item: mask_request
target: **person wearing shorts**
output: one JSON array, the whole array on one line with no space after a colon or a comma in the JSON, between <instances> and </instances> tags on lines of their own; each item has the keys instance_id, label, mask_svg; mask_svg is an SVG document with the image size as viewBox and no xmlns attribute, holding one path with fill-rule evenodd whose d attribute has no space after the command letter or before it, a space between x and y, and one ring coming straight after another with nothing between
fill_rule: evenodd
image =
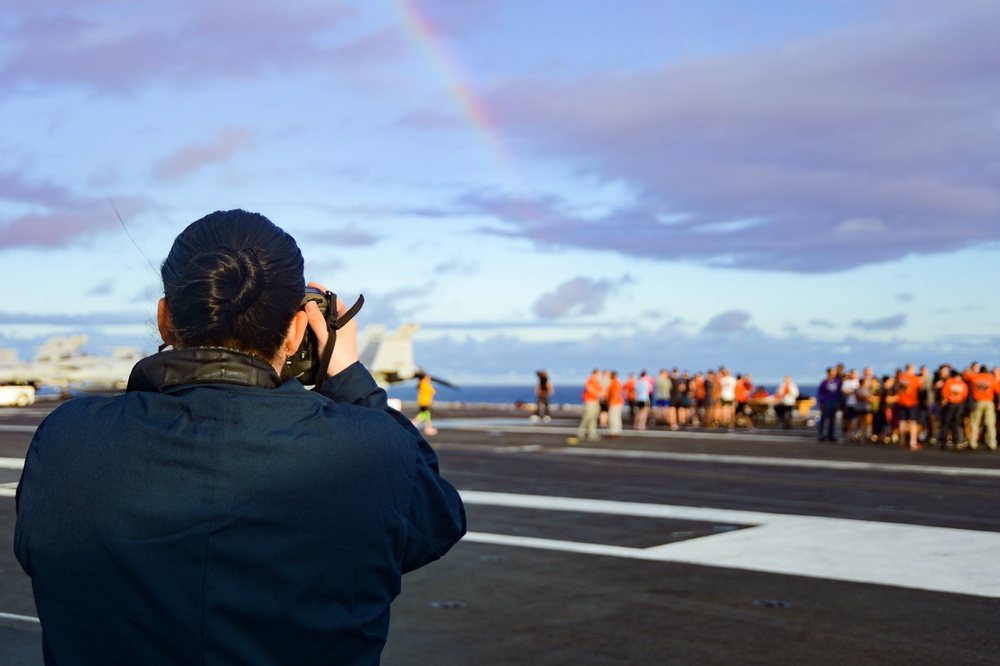
<instances>
[{"instance_id":1,"label":"person wearing shorts","mask_svg":"<svg viewBox=\"0 0 1000 666\"><path fill-rule=\"evenodd\" d=\"M651 376L650 378L644 369L637 379L635 385L637 412L636 418L633 428L639 430L645 430L647 422L651 399L652 385Z\"/></svg>"},{"instance_id":2,"label":"person wearing shorts","mask_svg":"<svg viewBox=\"0 0 1000 666\"><path fill-rule=\"evenodd\" d=\"M654 385L654 417L658 424L674 426L676 421L676 413L671 409L671 394L673 387L673 383L667 370L662 368Z\"/></svg>"},{"instance_id":3,"label":"person wearing shorts","mask_svg":"<svg viewBox=\"0 0 1000 666\"><path fill-rule=\"evenodd\" d=\"M915 373L914 364L906 364L906 370L899 377L897 384L897 412L899 421L900 439L900 446L906 448L908 438L910 450L917 450L923 447L918 443L919 419L919 390L922 384L921 380Z\"/></svg>"},{"instance_id":4,"label":"person wearing shorts","mask_svg":"<svg viewBox=\"0 0 1000 666\"><path fill-rule=\"evenodd\" d=\"M851 369L841 383L841 392L844 406L843 421L844 436L849 441L859 442L857 434L857 425L860 401L858 393L862 387L856 370Z\"/></svg>"},{"instance_id":5,"label":"person wearing shorts","mask_svg":"<svg viewBox=\"0 0 1000 666\"><path fill-rule=\"evenodd\" d=\"M736 387L737 381L726 368L720 368L716 384L718 389L721 406L719 413L720 422L726 424L729 431L733 431L735 427L735 417Z\"/></svg>"},{"instance_id":6,"label":"person wearing shorts","mask_svg":"<svg viewBox=\"0 0 1000 666\"><path fill-rule=\"evenodd\" d=\"M425 436L432 436L437 434L437 430L433 427L431 418L431 405L436 391L431 383L431 377L425 374L421 378L418 385L417 390L418 413L413 420L415 426L423 425L423 431Z\"/></svg>"}]
</instances>

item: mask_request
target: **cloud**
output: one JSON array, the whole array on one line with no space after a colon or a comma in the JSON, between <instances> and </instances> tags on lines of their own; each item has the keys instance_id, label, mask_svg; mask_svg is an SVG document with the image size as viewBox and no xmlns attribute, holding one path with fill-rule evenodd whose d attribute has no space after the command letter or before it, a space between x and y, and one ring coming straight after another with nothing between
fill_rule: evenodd
<instances>
[{"instance_id":1,"label":"cloud","mask_svg":"<svg viewBox=\"0 0 1000 666\"><path fill-rule=\"evenodd\" d=\"M441 275L473 275L478 271L477 266L472 262L463 261L458 259L453 259L437 264L434 268L435 273Z\"/></svg>"},{"instance_id":2,"label":"cloud","mask_svg":"<svg viewBox=\"0 0 1000 666\"><path fill-rule=\"evenodd\" d=\"M153 174L157 179L165 181L177 181L207 166L226 163L240 151L251 147L254 142L254 133L242 128L232 128L220 132L214 140L207 144L191 144L183 147L154 167Z\"/></svg>"},{"instance_id":3,"label":"cloud","mask_svg":"<svg viewBox=\"0 0 1000 666\"><path fill-rule=\"evenodd\" d=\"M114 291L114 280L108 280L96 285L86 292L87 295L92 296L111 295Z\"/></svg>"},{"instance_id":4,"label":"cloud","mask_svg":"<svg viewBox=\"0 0 1000 666\"><path fill-rule=\"evenodd\" d=\"M483 321L478 321L421 322L421 328L428 330L489 330L502 331L518 329L571 330L575 329L592 330L599 328L620 326L622 322L609 320L605 321L557 321L547 320L525 321Z\"/></svg>"},{"instance_id":5,"label":"cloud","mask_svg":"<svg viewBox=\"0 0 1000 666\"><path fill-rule=\"evenodd\" d=\"M337 229L330 229L319 232L307 232L302 235L312 241L343 247L372 246L378 243L383 238L355 224L350 224Z\"/></svg>"},{"instance_id":6,"label":"cloud","mask_svg":"<svg viewBox=\"0 0 1000 666\"><path fill-rule=\"evenodd\" d=\"M815 319L811 319L808 323L809 326L818 328L831 329L836 328L836 323L826 320Z\"/></svg>"},{"instance_id":7,"label":"cloud","mask_svg":"<svg viewBox=\"0 0 1000 666\"><path fill-rule=\"evenodd\" d=\"M121 223L115 211L116 206L123 216L131 218L149 209L149 202L141 198L123 196L112 199L78 195L72 189L50 182L34 182L18 174L0 172L0 207L21 212L5 217L0 215L0 250L24 247L68 247L82 237L87 237L99 232L119 227Z\"/></svg>"},{"instance_id":8,"label":"cloud","mask_svg":"<svg viewBox=\"0 0 1000 666\"><path fill-rule=\"evenodd\" d=\"M343 62L335 57L341 49L353 49L352 65L357 67L359 50L354 42L331 39L331 35L354 15L347 2L316 0L290 4L261 0L245 0L237 9L222 0L184 0L166 5L149 0L92 0L80 3L60 1L41 4L24 0L5 3L0 35L4 44L4 56L0 62L0 85L8 91L21 85L80 85L99 90L124 91L148 82L207 80L216 77L248 79L271 69L287 70L307 66L330 69ZM361 49L369 60L377 54L372 43Z\"/></svg>"},{"instance_id":9,"label":"cloud","mask_svg":"<svg viewBox=\"0 0 1000 666\"><path fill-rule=\"evenodd\" d=\"M68 327L98 327L112 325L142 324L150 320L148 314L140 312L99 312L83 314L73 314L49 313L39 314L0 312L0 325L38 325Z\"/></svg>"},{"instance_id":10,"label":"cloud","mask_svg":"<svg viewBox=\"0 0 1000 666\"><path fill-rule=\"evenodd\" d=\"M751 318L748 313L740 311L729 311L720 314L714 317L706 324L702 330L703 333L729 334L749 330L748 324Z\"/></svg>"},{"instance_id":11,"label":"cloud","mask_svg":"<svg viewBox=\"0 0 1000 666\"><path fill-rule=\"evenodd\" d=\"M605 367L623 372L637 371L643 368L676 367L693 371L724 366L735 372L752 374L757 381L776 382L789 372L804 390L814 390L830 365L843 361L849 369L871 366L878 375L889 373L909 362L934 366L947 362L962 364L973 358L995 364L1000 336L920 341L902 339L872 340L852 335L835 344L800 334L771 336L753 328L720 346L718 337L687 333L670 325L656 329L639 329L632 331L599 332L583 340L531 341L506 332L482 338L451 335L430 339L417 338L413 345L417 362L434 372L455 381L474 381L481 383L520 376L530 387L534 370L541 367L549 369L557 387L583 381L593 367ZM579 402L578 393L574 391L568 401Z\"/></svg>"},{"instance_id":12,"label":"cloud","mask_svg":"<svg viewBox=\"0 0 1000 666\"><path fill-rule=\"evenodd\" d=\"M80 198L74 195L68 189L49 182L31 182L25 179L20 173L0 173L0 201L19 204L39 204L47 206L66 208L74 207L80 203Z\"/></svg>"},{"instance_id":13,"label":"cloud","mask_svg":"<svg viewBox=\"0 0 1000 666\"><path fill-rule=\"evenodd\" d=\"M544 319L557 319L568 316L581 316L600 314L606 300L623 281L595 280L584 277L577 277L559 285L554 292L548 292L537 299L532 308L535 315Z\"/></svg>"},{"instance_id":14,"label":"cloud","mask_svg":"<svg viewBox=\"0 0 1000 666\"><path fill-rule=\"evenodd\" d=\"M419 315L422 310L421 301L426 298L432 289L426 284L410 286L387 292L369 292L366 296L365 306L359 317L360 324L362 328L369 323L375 323L384 325L388 327L394 327L406 322L417 321ZM340 295L346 300L346 296Z\"/></svg>"},{"instance_id":15,"label":"cloud","mask_svg":"<svg viewBox=\"0 0 1000 666\"><path fill-rule=\"evenodd\" d=\"M863 238L872 234L880 234L887 231L888 227L883 220L876 218L850 218L836 225L833 230L834 234L846 236L859 236Z\"/></svg>"},{"instance_id":16,"label":"cloud","mask_svg":"<svg viewBox=\"0 0 1000 666\"><path fill-rule=\"evenodd\" d=\"M567 82L521 77L496 86L486 98L496 120L525 152L560 160L592 179L631 184L636 201L595 220L573 214L569 201L472 200L504 225L495 232L528 238L537 244L609 250L630 256L692 260L721 265L802 272L831 272L895 259L914 253L945 252L1000 238L1000 167L986 146L995 145L998 133L995 101L1000 95L1000 80L994 74L1000 64L993 27L1000 21L1000 5L970 0L937 6L929 4L918 15L897 2L872 22L745 53L691 59L648 70L598 72Z\"/></svg>"},{"instance_id":17,"label":"cloud","mask_svg":"<svg viewBox=\"0 0 1000 666\"><path fill-rule=\"evenodd\" d=\"M857 319L852 322L853 327L868 331L876 331L893 330L902 327L905 323L907 318L905 314L898 314L896 315L876 320L859 320Z\"/></svg>"}]
</instances>

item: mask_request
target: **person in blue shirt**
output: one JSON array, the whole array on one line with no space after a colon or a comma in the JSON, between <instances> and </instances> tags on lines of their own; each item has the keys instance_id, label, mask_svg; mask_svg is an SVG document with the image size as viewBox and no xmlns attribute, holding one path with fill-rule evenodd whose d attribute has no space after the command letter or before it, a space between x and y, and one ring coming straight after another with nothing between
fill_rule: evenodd
<instances>
[{"instance_id":1,"label":"person in blue shirt","mask_svg":"<svg viewBox=\"0 0 1000 666\"><path fill-rule=\"evenodd\" d=\"M405 417L388 407L386 396L358 360L356 322L341 327L319 391L310 391L284 371L308 327L323 350L330 339L327 322L314 301L304 305L303 260L294 239L260 214L225 210L196 221L179 235L161 269L165 291L158 308L158 328L169 349L137 363L124 395L72 399L55 410L36 430L17 491L16 556L32 581L46 664L376 664L386 640L391 602L401 591L401 576L442 556L465 534L465 509L455 488L440 476L437 456ZM338 299L337 313L348 312Z\"/></svg>"}]
</instances>

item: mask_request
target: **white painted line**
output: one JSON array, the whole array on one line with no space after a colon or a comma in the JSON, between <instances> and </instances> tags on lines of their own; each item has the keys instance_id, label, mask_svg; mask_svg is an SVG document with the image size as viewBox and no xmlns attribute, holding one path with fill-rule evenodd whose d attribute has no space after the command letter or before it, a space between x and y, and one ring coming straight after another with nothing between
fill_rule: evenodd
<instances>
[{"instance_id":1,"label":"white painted line","mask_svg":"<svg viewBox=\"0 0 1000 666\"><path fill-rule=\"evenodd\" d=\"M498 545L506 545L530 548L596 555L606 555L636 559L650 559L643 558L641 549L580 542L575 542L528 537L500 535L487 533L468 532L462 540L467 541Z\"/></svg>"},{"instance_id":2,"label":"white painted line","mask_svg":"<svg viewBox=\"0 0 1000 666\"><path fill-rule=\"evenodd\" d=\"M34 433L37 429L38 425L0 425L0 432L17 432Z\"/></svg>"},{"instance_id":3,"label":"white painted line","mask_svg":"<svg viewBox=\"0 0 1000 666\"><path fill-rule=\"evenodd\" d=\"M497 447L491 450L495 453L501 454L508 453L518 453L533 452L543 450L544 447L540 445L523 445L525 446L509 447Z\"/></svg>"},{"instance_id":4,"label":"white painted line","mask_svg":"<svg viewBox=\"0 0 1000 666\"><path fill-rule=\"evenodd\" d=\"M680 429L676 431L662 429L648 430L640 430L625 429L622 434L624 438L659 438L712 439L710 440L752 438L754 442L763 441L774 443L801 443L802 441L815 440L815 430L778 435L769 430L759 429L753 432L742 430L730 433L723 429ZM508 432L540 434L558 434L575 435L578 431L577 425L542 425L518 418L469 418L438 419L437 424L438 429ZM607 438L607 430L601 430L600 434Z\"/></svg>"},{"instance_id":5,"label":"white painted line","mask_svg":"<svg viewBox=\"0 0 1000 666\"><path fill-rule=\"evenodd\" d=\"M618 450L572 447L549 449L546 453L633 459L648 459L671 460L689 462L707 462L749 465L827 469L836 469L885 472L900 472L957 476L1000 478L1000 469L953 467L930 465L914 465L839 461L778 457L690 453L632 450Z\"/></svg>"},{"instance_id":6,"label":"white painted line","mask_svg":"<svg viewBox=\"0 0 1000 666\"><path fill-rule=\"evenodd\" d=\"M1000 533L818 517L612 501L469 491L460 491L464 502L471 504L637 516L746 525L751 527L648 548L635 548L470 532L466 541L665 562L672 562L899 587L1000 599L1000 569L991 565L1000 549Z\"/></svg>"},{"instance_id":7,"label":"white painted line","mask_svg":"<svg viewBox=\"0 0 1000 666\"><path fill-rule=\"evenodd\" d=\"M0 497L5 497L16 498L16 489L0 488Z\"/></svg>"},{"instance_id":8,"label":"white painted line","mask_svg":"<svg viewBox=\"0 0 1000 666\"><path fill-rule=\"evenodd\" d=\"M23 469L24 463L24 459L20 458L0 457L0 469L7 469L18 470Z\"/></svg>"},{"instance_id":9,"label":"white painted line","mask_svg":"<svg viewBox=\"0 0 1000 666\"><path fill-rule=\"evenodd\" d=\"M25 622L35 624L40 624L40 620L36 617L13 614L0 612L0 620L9 620Z\"/></svg>"}]
</instances>

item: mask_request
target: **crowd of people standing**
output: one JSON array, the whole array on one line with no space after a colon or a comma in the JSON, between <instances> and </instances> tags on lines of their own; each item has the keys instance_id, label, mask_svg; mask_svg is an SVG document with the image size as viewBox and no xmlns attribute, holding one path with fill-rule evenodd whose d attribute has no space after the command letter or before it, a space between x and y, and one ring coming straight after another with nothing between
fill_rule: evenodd
<instances>
[{"instance_id":1,"label":"crowd of people standing","mask_svg":"<svg viewBox=\"0 0 1000 666\"><path fill-rule=\"evenodd\" d=\"M631 372L624 380L613 370L594 369L585 385L583 395L584 411L578 429L578 439L598 439L598 426L606 426L609 438L621 437L627 407L629 420L634 430L646 430L652 422L675 430L685 426L726 427L731 431L741 426L753 431L755 425L747 415L746 407L756 391L749 374L734 374L722 366L718 371L695 372L662 369L655 377L644 370L637 375ZM796 386L793 402L799 391Z\"/></svg>"},{"instance_id":2,"label":"crowd of people standing","mask_svg":"<svg viewBox=\"0 0 1000 666\"><path fill-rule=\"evenodd\" d=\"M977 449L982 440L990 450L997 450L996 424L1000 405L1000 367L988 368L976 361L960 370L949 364L943 364L933 371L926 365L917 370L913 364L878 378L869 367L860 373L853 369L845 371L843 365L828 368L827 376L816 389L820 415L816 435L820 441L837 441L836 424L840 415L842 439L851 442L895 445L917 451L927 445L954 450Z\"/></svg>"},{"instance_id":3,"label":"crowd of people standing","mask_svg":"<svg viewBox=\"0 0 1000 666\"><path fill-rule=\"evenodd\" d=\"M981 443L991 450L997 450L997 423L1000 418L1000 369L974 362L960 370L947 363L932 371L927 365L918 370L911 364L879 378L869 366L860 371L846 368L841 364L830 368L816 389L817 437L820 441L882 444L917 450L929 445L952 450L978 449ZM693 426L755 429L752 404L764 402L774 408L780 426L789 429L801 395L798 385L787 374L773 394L754 386L749 373L735 374L723 366L716 371L696 372L663 369L655 376L644 371L623 378L615 371L594 369L583 390L584 411L578 427L578 439L598 439L598 428L606 428L608 437L620 437L627 419L635 430L646 430L651 423L674 430ZM551 393L551 381L546 377L540 385L540 392Z\"/></svg>"}]
</instances>

